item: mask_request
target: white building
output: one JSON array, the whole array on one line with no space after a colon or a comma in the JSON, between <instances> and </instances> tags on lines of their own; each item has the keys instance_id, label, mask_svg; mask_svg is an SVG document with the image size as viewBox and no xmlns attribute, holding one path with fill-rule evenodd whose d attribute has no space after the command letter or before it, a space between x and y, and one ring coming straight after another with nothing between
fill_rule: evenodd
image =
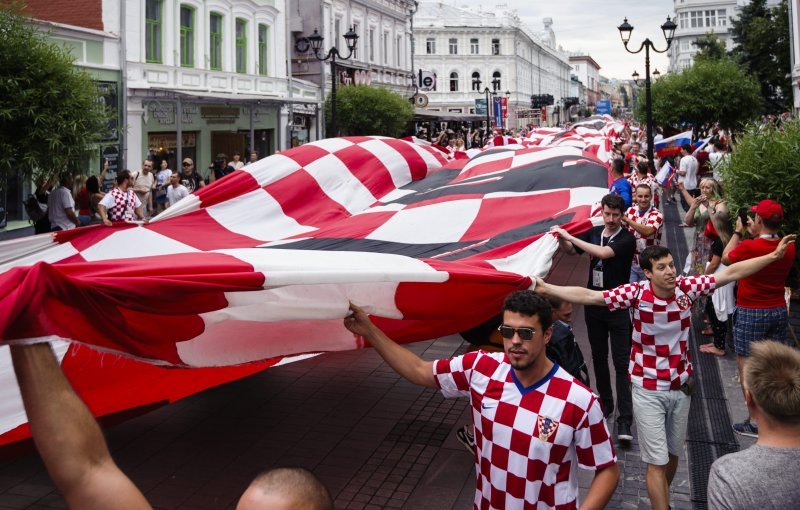
<instances>
[{"instance_id":1,"label":"white building","mask_svg":"<svg viewBox=\"0 0 800 510\"><path fill-rule=\"evenodd\" d=\"M426 110L466 114L475 112L475 99L485 98L483 91L487 87L502 95L508 94L510 126L515 127L531 123L531 95L551 94L555 104L569 93L570 67L566 54L557 49L551 19L545 18L543 33L536 34L520 20L515 11L501 6L486 11L461 9L438 2L421 2L414 20L415 64L418 69L435 73L437 78L436 89L425 93L430 101ZM549 106L545 119L552 118L553 106Z\"/></svg>"},{"instance_id":2,"label":"white building","mask_svg":"<svg viewBox=\"0 0 800 510\"><path fill-rule=\"evenodd\" d=\"M587 106L594 106L597 100L601 99L600 86L600 76L599 72L601 68L599 64L588 54L577 54L569 56L569 62L571 63L574 73L583 84L585 89L584 96L580 96L579 99L583 100Z\"/></svg>"},{"instance_id":3,"label":"white building","mask_svg":"<svg viewBox=\"0 0 800 510\"><path fill-rule=\"evenodd\" d=\"M741 8L749 3L749 0L674 0L674 20L677 25L673 42L668 53L670 61L669 72L679 71L690 67L693 63L693 56L699 51L693 43L698 39L709 33L713 33L724 43L728 51L733 50L734 42L730 34L731 18L737 18ZM656 43L656 47L660 49L667 45L662 36ZM768 6L776 6L781 0L767 0Z\"/></svg>"},{"instance_id":4,"label":"white building","mask_svg":"<svg viewBox=\"0 0 800 510\"><path fill-rule=\"evenodd\" d=\"M358 36L355 53L347 59L337 59L337 86L346 86L351 83L360 83L381 86L410 98L413 94L411 55L411 16L415 8L413 0L287 0L290 6L291 26L291 62L293 76L321 85L325 95L331 88L330 60L321 64L310 49L307 38L316 30L324 38L319 57L324 57L332 47L336 47L342 56L347 57L349 53L344 35L352 28Z\"/></svg>"}]
</instances>

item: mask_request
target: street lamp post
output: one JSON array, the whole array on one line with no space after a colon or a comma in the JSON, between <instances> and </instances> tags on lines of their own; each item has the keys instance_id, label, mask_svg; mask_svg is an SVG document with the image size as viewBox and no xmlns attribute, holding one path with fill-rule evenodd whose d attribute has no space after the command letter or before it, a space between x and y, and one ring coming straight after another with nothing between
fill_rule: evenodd
<instances>
[{"instance_id":1,"label":"street lamp post","mask_svg":"<svg viewBox=\"0 0 800 510\"><path fill-rule=\"evenodd\" d=\"M490 97L495 95L495 91L499 90L500 82L499 78L494 78L491 82L493 86L493 91L487 87L481 92L485 95L486 107L486 127L484 145L488 142L490 137L489 134L491 130L491 123L490 108L493 108L493 102ZM478 78L473 80L474 89L479 91L482 81Z\"/></svg>"},{"instance_id":2,"label":"street lamp post","mask_svg":"<svg viewBox=\"0 0 800 510\"><path fill-rule=\"evenodd\" d=\"M648 163L652 173L655 174L654 159L654 142L651 95L650 60L649 53L651 49L657 53L664 53L669 50L673 39L675 30L677 26L668 16L666 22L660 26L666 41L667 45L664 50L658 50L649 38L645 39L638 50L633 51L627 47L634 27L628 23L627 18L624 18L623 24L619 25L618 28L625 49L630 53L637 54L644 50L645 52L645 73L646 111L647 147ZM638 80L638 73L634 72L634 79Z\"/></svg>"},{"instance_id":3,"label":"street lamp post","mask_svg":"<svg viewBox=\"0 0 800 510\"><path fill-rule=\"evenodd\" d=\"M331 47L325 56L320 56L324 39L315 28L312 35L307 38L316 59L323 62L329 60L331 65L331 120L333 136L338 136L336 113L336 92L337 88L336 63L337 58L344 60L350 59L355 53L357 41L359 37L352 26L344 36L349 53L345 56L340 53L337 47Z\"/></svg>"}]
</instances>

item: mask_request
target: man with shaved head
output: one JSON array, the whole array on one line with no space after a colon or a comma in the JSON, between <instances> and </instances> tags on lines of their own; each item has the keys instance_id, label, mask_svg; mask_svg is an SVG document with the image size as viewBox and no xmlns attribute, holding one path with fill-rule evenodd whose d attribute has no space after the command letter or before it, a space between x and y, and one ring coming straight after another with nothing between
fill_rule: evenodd
<instances>
[{"instance_id":1,"label":"man with shaved head","mask_svg":"<svg viewBox=\"0 0 800 510\"><path fill-rule=\"evenodd\" d=\"M285 510L334 510L333 501L326 487L310 472L302 468L276 468L262 473L256 477L242 496L237 505L236 510L253 510L262 509Z\"/></svg>"}]
</instances>

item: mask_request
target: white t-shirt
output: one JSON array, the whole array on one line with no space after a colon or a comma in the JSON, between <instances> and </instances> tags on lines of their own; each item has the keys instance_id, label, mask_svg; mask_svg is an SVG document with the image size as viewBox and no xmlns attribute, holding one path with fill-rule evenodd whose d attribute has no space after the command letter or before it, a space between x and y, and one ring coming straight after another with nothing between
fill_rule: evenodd
<instances>
[{"instance_id":1,"label":"white t-shirt","mask_svg":"<svg viewBox=\"0 0 800 510\"><path fill-rule=\"evenodd\" d=\"M187 188L184 185L180 184L176 187L171 185L167 187L167 196L169 207L173 205L190 194Z\"/></svg>"},{"instance_id":2,"label":"white t-shirt","mask_svg":"<svg viewBox=\"0 0 800 510\"><path fill-rule=\"evenodd\" d=\"M693 155L681 156L679 168L680 171L685 171L685 175L678 175L678 181L684 184L685 190L693 190L697 188L697 181L698 161Z\"/></svg>"},{"instance_id":3,"label":"white t-shirt","mask_svg":"<svg viewBox=\"0 0 800 510\"><path fill-rule=\"evenodd\" d=\"M60 186L48 195L48 216L50 221L51 229L59 228L65 230L76 228L75 224L71 221L64 210L70 208L75 212L75 204L73 196L69 189L63 186Z\"/></svg>"},{"instance_id":4,"label":"white t-shirt","mask_svg":"<svg viewBox=\"0 0 800 510\"><path fill-rule=\"evenodd\" d=\"M244 167L245 165L245 163L244 162L240 160L239 162L235 162L231 161L229 164L229 166L231 166L235 169L233 170L238 170Z\"/></svg>"}]
</instances>

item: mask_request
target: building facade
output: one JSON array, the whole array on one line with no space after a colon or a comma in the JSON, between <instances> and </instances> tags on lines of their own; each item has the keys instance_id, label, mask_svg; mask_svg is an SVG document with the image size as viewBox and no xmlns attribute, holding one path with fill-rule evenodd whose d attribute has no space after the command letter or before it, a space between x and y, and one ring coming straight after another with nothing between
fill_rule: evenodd
<instances>
[{"instance_id":1,"label":"building facade","mask_svg":"<svg viewBox=\"0 0 800 510\"><path fill-rule=\"evenodd\" d=\"M412 42L411 21L415 6L414 0L288 0L291 18L290 27L291 63L293 76L320 85L324 97L331 89L331 61L322 62L313 54L308 39L315 30L324 38L319 56L324 58L333 46L347 59L337 59L337 86L361 84L383 87L409 98L414 94L411 50ZM344 35L352 28L358 37L354 51L350 56Z\"/></svg>"},{"instance_id":2,"label":"building facade","mask_svg":"<svg viewBox=\"0 0 800 510\"><path fill-rule=\"evenodd\" d=\"M789 9L790 43L791 65L792 89L792 108L795 115L800 109L800 6L795 2L792 1L788 3Z\"/></svg>"},{"instance_id":3,"label":"building facade","mask_svg":"<svg viewBox=\"0 0 800 510\"><path fill-rule=\"evenodd\" d=\"M585 97L579 97L584 100L587 106L594 107L596 101L601 99L600 78L599 70L602 68L589 54L585 55L573 55L569 56L569 61L572 66L573 72L584 85Z\"/></svg>"},{"instance_id":4,"label":"building facade","mask_svg":"<svg viewBox=\"0 0 800 510\"><path fill-rule=\"evenodd\" d=\"M713 34L723 42L728 51L733 50L734 42L730 33L731 20L737 18L742 7L749 4L749 0L674 0L674 20L677 25L673 41L668 53L669 57L669 71L674 72L689 68L693 63L693 58L698 49L693 43L698 39L709 33ZM767 0L767 5L772 7L778 4L781 0ZM790 1L790 6L794 3Z\"/></svg>"},{"instance_id":5,"label":"building facade","mask_svg":"<svg viewBox=\"0 0 800 510\"><path fill-rule=\"evenodd\" d=\"M545 123L551 123L553 109L560 99L568 95L570 83L570 67L566 54L556 48L552 19L546 18L543 33L537 34L524 25L514 10L477 11L457 8L443 3L422 2L414 19L415 63L418 69L433 73L436 78L435 90L424 92L428 99L427 111L457 113L476 113L476 99L485 99L485 87L508 98L508 115L510 127L518 127L532 123L532 114L541 115L531 109L531 96L548 94L554 97L554 105L548 106L544 116Z\"/></svg>"}]
</instances>

